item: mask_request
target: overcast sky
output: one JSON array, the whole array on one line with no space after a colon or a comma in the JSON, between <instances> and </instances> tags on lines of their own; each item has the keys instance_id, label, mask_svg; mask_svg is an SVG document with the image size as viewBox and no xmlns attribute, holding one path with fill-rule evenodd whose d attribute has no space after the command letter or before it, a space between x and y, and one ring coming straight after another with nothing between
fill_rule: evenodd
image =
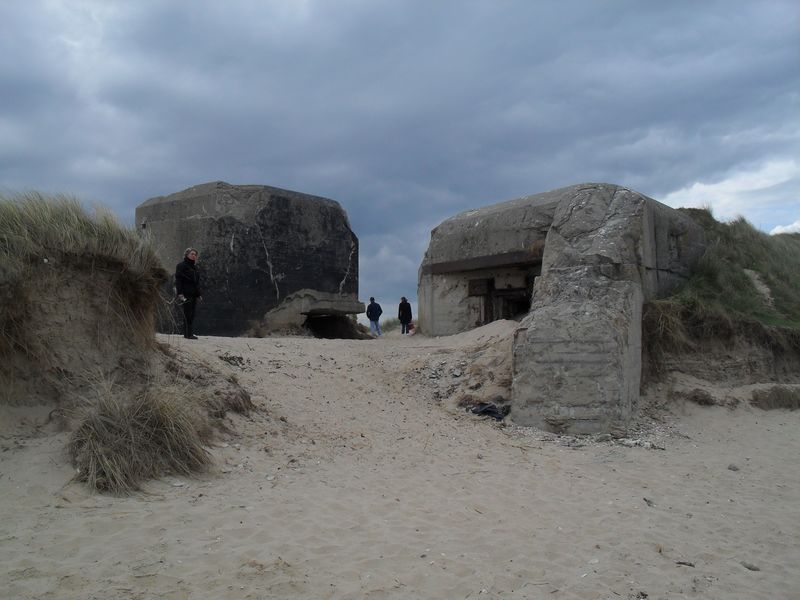
<instances>
[{"instance_id":1,"label":"overcast sky","mask_svg":"<svg viewBox=\"0 0 800 600\"><path fill-rule=\"evenodd\" d=\"M415 301L417 270L433 227L460 211L581 182L608 182L627 186L672 206L709 206L721 221L741 215L766 232L800 231L800 5L799 1L513 0L148 0L114 1L1 0L0 5L0 185L6 191L65 192L108 205L130 226L136 204L207 181L273 185L340 201L360 242L360 299L374 295L387 306L396 305L401 294Z\"/></svg>"}]
</instances>

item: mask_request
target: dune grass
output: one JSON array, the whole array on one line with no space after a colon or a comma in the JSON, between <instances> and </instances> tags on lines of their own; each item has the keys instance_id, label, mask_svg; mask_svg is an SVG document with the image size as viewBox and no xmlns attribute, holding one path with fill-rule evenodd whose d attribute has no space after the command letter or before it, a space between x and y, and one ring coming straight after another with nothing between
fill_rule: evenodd
<instances>
[{"instance_id":1,"label":"dune grass","mask_svg":"<svg viewBox=\"0 0 800 600\"><path fill-rule=\"evenodd\" d=\"M400 323L399 319L395 318L389 318L381 321L380 324L382 332L387 332L400 329Z\"/></svg>"},{"instance_id":2,"label":"dune grass","mask_svg":"<svg viewBox=\"0 0 800 600\"><path fill-rule=\"evenodd\" d=\"M195 360L180 356L167 346L159 345L165 362L155 361L143 378L131 378L131 374L112 376L99 369L89 370L82 378L82 394L75 407L56 409L64 425L73 430L66 450L76 470L75 480L86 483L93 490L124 496L139 490L145 481L172 474L189 476L206 471L213 459L206 448L218 430L226 431L224 419L229 412L247 414L255 408L248 392L239 386L235 376L230 374L223 383L221 376Z\"/></svg>"},{"instance_id":3,"label":"dune grass","mask_svg":"<svg viewBox=\"0 0 800 600\"><path fill-rule=\"evenodd\" d=\"M161 287L168 277L151 245L134 230L123 227L107 209L100 207L88 212L77 199L66 196L31 193L0 196L0 376L9 377L50 376L60 390L51 400L74 428L67 450L77 470L76 478L97 490L123 495L139 489L143 481L170 473L187 475L205 470L212 460L204 445L213 434L213 424L229 409L247 410L251 404L246 393L215 397L210 388L163 374L158 376L127 369L119 385L108 381L109 373L120 368L120 356L99 356L88 350L97 348L94 340L86 340L86 330L77 325L72 340L68 328L59 331L60 338L48 340L40 327L43 318L59 318L61 323L70 323L70 313L80 313L79 323L96 322L98 334L122 335L143 365L156 358L154 318L160 304ZM83 361L87 372L98 371L81 383L59 361L61 355L47 350L54 343L66 348L75 343L76 352L88 352ZM75 299L75 305L64 305L44 316L43 306L52 306L47 296L69 287L66 283L82 286L83 295L67 291L65 297ZM13 362L16 370L5 372L3 366ZM76 397L80 390L89 390L88 397Z\"/></svg>"},{"instance_id":4,"label":"dune grass","mask_svg":"<svg viewBox=\"0 0 800 600\"><path fill-rule=\"evenodd\" d=\"M125 263L130 271L142 274L151 273L160 269L161 265L153 249L132 229L122 227L116 218L107 208L96 206L90 214L76 198L63 195L48 196L37 192L8 195L0 194L0 256L5 264L11 264L15 268L23 268L25 262L34 259L46 259L54 253L66 255L105 257Z\"/></svg>"},{"instance_id":5,"label":"dune grass","mask_svg":"<svg viewBox=\"0 0 800 600\"><path fill-rule=\"evenodd\" d=\"M731 341L740 337L770 348L777 353L790 352L800 354L800 234L783 234L771 236L757 230L742 217L726 224L717 222L708 209L682 209L705 229L708 246L688 282L671 297L647 303L644 308L643 323L644 341L650 355L655 359L667 352L680 352L696 349L699 344L709 340ZM749 269L768 289L768 295L757 288Z\"/></svg>"},{"instance_id":6,"label":"dune grass","mask_svg":"<svg viewBox=\"0 0 800 600\"><path fill-rule=\"evenodd\" d=\"M93 489L118 495L130 494L140 489L142 482L168 474L190 475L202 472L211 464L211 457L204 445L210 438L212 430L208 420L192 401L187 386L155 384L149 386L131 398L127 397L127 390L113 385L100 385L94 388L97 397L89 399L78 411L79 424L73 432L67 449L73 464L77 470L75 479L84 482Z\"/></svg>"},{"instance_id":7,"label":"dune grass","mask_svg":"<svg viewBox=\"0 0 800 600\"><path fill-rule=\"evenodd\" d=\"M697 302L719 308L732 315L749 317L765 324L800 328L800 234L782 234L770 236L756 229L742 217L726 224L716 221L707 209L682 209L705 228L708 247L687 285L674 298L685 303ZM753 271L770 290L772 302L766 302L745 270Z\"/></svg>"},{"instance_id":8,"label":"dune grass","mask_svg":"<svg viewBox=\"0 0 800 600\"><path fill-rule=\"evenodd\" d=\"M113 276L113 291L119 311L134 329L141 329L143 337L152 336L152 316L158 305L160 287L168 276L150 245L133 230L121 226L113 214L103 207L96 207L92 213L86 211L78 199L61 195L50 196L34 192L10 195L0 194L0 353L28 348L24 338L24 321L30 317L30 302L33 296L44 292L37 283L46 272L63 273L63 267L87 271L101 269Z\"/></svg>"}]
</instances>

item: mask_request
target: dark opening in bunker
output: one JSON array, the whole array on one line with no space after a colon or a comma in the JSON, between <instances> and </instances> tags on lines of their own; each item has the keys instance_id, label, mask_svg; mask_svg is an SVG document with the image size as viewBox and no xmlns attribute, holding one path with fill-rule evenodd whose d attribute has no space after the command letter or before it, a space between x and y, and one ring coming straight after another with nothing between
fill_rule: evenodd
<instances>
[{"instance_id":1,"label":"dark opening in bunker","mask_svg":"<svg viewBox=\"0 0 800 600\"><path fill-rule=\"evenodd\" d=\"M347 316L341 315L319 315L313 314L307 316L304 326L317 338L330 339L361 339L365 336L359 331L357 323Z\"/></svg>"},{"instance_id":2,"label":"dark opening in bunker","mask_svg":"<svg viewBox=\"0 0 800 600\"><path fill-rule=\"evenodd\" d=\"M467 285L474 325L479 326L499 319L520 319L529 312L531 303L534 279L540 272L540 265L536 265L519 274L515 277L488 277L469 279Z\"/></svg>"}]
</instances>

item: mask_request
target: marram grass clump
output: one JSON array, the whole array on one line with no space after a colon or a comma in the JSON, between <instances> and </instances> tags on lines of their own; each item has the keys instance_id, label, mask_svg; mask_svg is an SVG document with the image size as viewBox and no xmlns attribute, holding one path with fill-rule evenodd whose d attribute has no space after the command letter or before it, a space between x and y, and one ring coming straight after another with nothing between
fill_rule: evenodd
<instances>
[{"instance_id":1,"label":"marram grass clump","mask_svg":"<svg viewBox=\"0 0 800 600\"><path fill-rule=\"evenodd\" d=\"M26 263L33 259L46 259L54 254L103 257L124 262L129 270L144 276L162 268L153 248L133 230L122 227L116 218L108 209L96 206L93 213L87 212L81 203L75 198L63 195L49 196L36 192L8 195L0 193L0 259L13 273L24 269Z\"/></svg>"},{"instance_id":2,"label":"marram grass clump","mask_svg":"<svg viewBox=\"0 0 800 600\"><path fill-rule=\"evenodd\" d=\"M31 306L37 295L42 293L40 282L49 277L57 279L73 272L102 273L113 283L109 293L116 312L131 330L143 339L152 338L154 314L159 305L160 288L167 276L153 248L132 229L124 228L106 208L96 207L92 213L88 212L77 199L61 195L49 196L35 192L8 195L0 193L0 355L6 352L26 351L37 344L26 338L27 324L35 311Z\"/></svg>"},{"instance_id":3,"label":"marram grass clump","mask_svg":"<svg viewBox=\"0 0 800 600\"><path fill-rule=\"evenodd\" d=\"M90 488L122 496L139 490L144 481L170 474L189 475L204 472L211 463L211 457L204 445L211 431L207 418L188 400L186 387L152 385L128 400L122 394L110 392L99 397L84 408L80 423L73 433L68 446L68 452L77 471L75 479L86 483Z\"/></svg>"}]
</instances>

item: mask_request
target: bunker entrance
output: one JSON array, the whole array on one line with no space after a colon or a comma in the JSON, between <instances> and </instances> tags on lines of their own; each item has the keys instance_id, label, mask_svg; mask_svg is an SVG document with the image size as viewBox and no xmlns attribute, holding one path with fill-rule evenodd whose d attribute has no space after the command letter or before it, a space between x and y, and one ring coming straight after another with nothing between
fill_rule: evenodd
<instances>
[{"instance_id":1,"label":"bunker entrance","mask_svg":"<svg viewBox=\"0 0 800 600\"><path fill-rule=\"evenodd\" d=\"M515 320L520 319L528 313L530 309L534 279L541 272L539 268L515 273L511 277L507 274L502 276L474 278L468 280L468 302L470 309L470 319L474 326L481 326L493 321L502 319Z\"/></svg>"},{"instance_id":2,"label":"bunker entrance","mask_svg":"<svg viewBox=\"0 0 800 600\"><path fill-rule=\"evenodd\" d=\"M349 317L342 315L308 315L304 325L316 338L331 339L361 339L365 336L360 333L355 322Z\"/></svg>"}]
</instances>

